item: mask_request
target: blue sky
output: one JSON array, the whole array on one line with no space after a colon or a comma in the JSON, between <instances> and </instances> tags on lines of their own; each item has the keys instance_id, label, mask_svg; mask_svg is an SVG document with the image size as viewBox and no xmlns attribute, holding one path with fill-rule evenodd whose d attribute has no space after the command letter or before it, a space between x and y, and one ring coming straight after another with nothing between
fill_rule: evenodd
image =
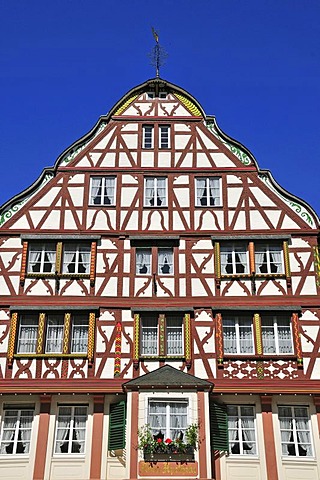
<instances>
[{"instance_id":1,"label":"blue sky","mask_svg":"<svg viewBox=\"0 0 320 480\"><path fill-rule=\"evenodd\" d=\"M221 129L245 145L254 155L260 167L270 169L281 186L305 200L320 214L319 168L320 46L320 2L316 0L163 0L154 1L138 0L54 0L0 0L0 127L1 135L0 150L1 172L0 205L35 181L44 167L52 165L63 150L93 127L99 116L106 113L130 89L155 75L147 55L154 45L151 26L158 31L161 45L168 51L168 60L161 70L161 77L187 90L200 102L207 114L215 115Z\"/></svg>"}]
</instances>

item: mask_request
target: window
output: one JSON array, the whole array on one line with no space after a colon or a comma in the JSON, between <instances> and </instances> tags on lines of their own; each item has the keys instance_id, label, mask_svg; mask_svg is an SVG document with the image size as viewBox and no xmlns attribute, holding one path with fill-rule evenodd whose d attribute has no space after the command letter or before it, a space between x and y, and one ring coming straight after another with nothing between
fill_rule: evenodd
<instances>
[{"instance_id":1,"label":"window","mask_svg":"<svg viewBox=\"0 0 320 480\"><path fill-rule=\"evenodd\" d=\"M248 262L248 258L247 245L243 243L239 243L235 244L228 244L221 246L221 275L247 274L249 273Z\"/></svg>"},{"instance_id":2,"label":"window","mask_svg":"<svg viewBox=\"0 0 320 480\"><path fill-rule=\"evenodd\" d=\"M49 243L37 243L30 245L28 259L28 272L33 273L55 273L56 257L56 247L55 243Z\"/></svg>"},{"instance_id":3,"label":"window","mask_svg":"<svg viewBox=\"0 0 320 480\"><path fill-rule=\"evenodd\" d=\"M52 353L57 354L86 354L88 347L89 314L73 313L49 313L46 314L42 313L28 313L19 315L17 340L16 345L16 352L19 354L48 354Z\"/></svg>"},{"instance_id":4,"label":"window","mask_svg":"<svg viewBox=\"0 0 320 480\"><path fill-rule=\"evenodd\" d=\"M89 245L73 243L68 243L64 245L63 254L63 262L62 273L73 274L89 274L90 270L90 253L91 249Z\"/></svg>"},{"instance_id":5,"label":"window","mask_svg":"<svg viewBox=\"0 0 320 480\"><path fill-rule=\"evenodd\" d=\"M292 339L291 324L290 319L286 316L263 316L261 324L262 337L263 349L264 354L293 354L293 344Z\"/></svg>"},{"instance_id":6,"label":"window","mask_svg":"<svg viewBox=\"0 0 320 480\"><path fill-rule=\"evenodd\" d=\"M143 148L148 149L152 149L153 147L153 135L154 129L153 125L143 125Z\"/></svg>"},{"instance_id":7,"label":"window","mask_svg":"<svg viewBox=\"0 0 320 480\"><path fill-rule=\"evenodd\" d=\"M163 91L161 92L159 92L159 98L162 99L166 99L167 97L167 92Z\"/></svg>"},{"instance_id":8,"label":"window","mask_svg":"<svg viewBox=\"0 0 320 480\"><path fill-rule=\"evenodd\" d=\"M33 408L25 408L11 407L4 410L1 433L0 452L1 455L14 454L28 454L30 450L30 442L33 418L34 416L34 412Z\"/></svg>"},{"instance_id":9,"label":"window","mask_svg":"<svg viewBox=\"0 0 320 480\"><path fill-rule=\"evenodd\" d=\"M196 179L196 206L221 206L220 182L221 182L220 178L216 177L200 177Z\"/></svg>"},{"instance_id":10,"label":"window","mask_svg":"<svg viewBox=\"0 0 320 480\"><path fill-rule=\"evenodd\" d=\"M281 437L282 455L287 456L313 456L311 438L309 414L308 412L308 408L303 406L278 406L278 412L280 427Z\"/></svg>"},{"instance_id":11,"label":"window","mask_svg":"<svg viewBox=\"0 0 320 480\"><path fill-rule=\"evenodd\" d=\"M149 99L154 99L155 97L155 92L146 92L146 98Z\"/></svg>"},{"instance_id":12,"label":"window","mask_svg":"<svg viewBox=\"0 0 320 480\"><path fill-rule=\"evenodd\" d=\"M283 266L283 254L281 245L263 244L259 244L259 243L255 245L255 255L256 273L267 274L280 274L284 273Z\"/></svg>"},{"instance_id":13,"label":"window","mask_svg":"<svg viewBox=\"0 0 320 480\"><path fill-rule=\"evenodd\" d=\"M170 148L170 126L168 125L160 125L159 128L159 148L163 149L167 149Z\"/></svg>"},{"instance_id":14,"label":"window","mask_svg":"<svg viewBox=\"0 0 320 480\"><path fill-rule=\"evenodd\" d=\"M63 275L61 276L78 275L89 276L90 272L91 252L93 243L84 241L78 242L60 241L58 242L35 242L37 243L30 242L28 246L27 269L26 268L27 276L46 276Z\"/></svg>"},{"instance_id":15,"label":"window","mask_svg":"<svg viewBox=\"0 0 320 480\"><path fill-rule=\"evenodd\" d=\"M170 438L172 440L178 439L182 441L184 440L184 434L188 425L188 402L183 400L179 401L173 401L149 400L148 407L148 420L147 422L150 426L153 434L161 438L163 434L164 439Z\"/></svg>"},{"instance_id":16,"label":"window","mask_svg":"<svg viewBox=\"0 0 320 480\"><path fill-rule=\"evenodd\" d=\"M90 205L115 205L115 176L107 176L105 177L91 177L90 182Z\"/></svg>"},{"instance_id":17,"label":"window","mask_svg":"<svg viewBox=\"0 0 320 480\"><path fill-rule=\"evenodd\" d=\"M173 275L173 247L168 247L160 248L154 247L156 251L157 255L158 265L158 275ZM136 274L150 275L152 272L151 266L152 264L151 260L152 256L152 247L148 248L136 248Z\"/></svg>"},{"instance_id":18,"label":"window","mask_svg":"<svg viewBox=\"0 0 320 480\"><path fill-rule=\"evenodd\" d=\"M166 193L167 187L166 189L167 181L166 177L145 177L145 193L144 206L149 207L158 207L162 206L162 207L167 205Z\"/></svg>"},{"instance_id":19,"label":"window","mask_svg":"<svg viewBox=\"0 0 320 480\"><path fill-rule=\"evenodd\" d=\"M65 454L69 453L76 454L81 454L85 453L85 440L86 434L87 412L87 406L60 406L59 408L56 426L55 448L54 450L56 454Z\"/></svg>"},{"instance_id":20,"label":"window","mask_svg":"<svg viewBox=\"0 0 320 480\"><path fill-rule=\"evenodd\" d=\"M176 314L156 315L151 313L149 314L145 314L141 315L141 355L146 356L183 356L183 316ZM166 333L160 336L159 331Z\"/></svg>"},{"instance_id":21,"label":"window","mask_svg":"<svg viewBox=\"0 0 320 480\"><path fill-rule=\"evenodd\" d=\"M255 416L254 406L245 406L227 405L228 421L229 445L229 450L232 455L257 455L256 437Z\"/></svg>"},{"instance_id":22,"label":"window","mask_svg":"<svg viewBox=\"0 0 320 480\"><path fill-rule=\"evenodd\" d=\"M223 316L223 329L224 351L227 354L254 354L253 332L252 319L247 317L233 317Z\"/></svg>"}]
</instances>

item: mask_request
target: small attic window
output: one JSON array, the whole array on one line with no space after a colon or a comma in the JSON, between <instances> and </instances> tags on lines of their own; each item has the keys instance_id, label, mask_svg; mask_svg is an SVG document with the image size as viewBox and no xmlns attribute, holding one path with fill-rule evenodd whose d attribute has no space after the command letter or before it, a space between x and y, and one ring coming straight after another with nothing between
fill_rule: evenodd
<instances>
[{"instance_id":1,"label":"small attic window","mask_svg":"<svg viewBox=\"0 0 320 480\"><path fill-rule=\"evenodd\" d=\"M159 92L159 98L162 99L166 99L167 97L167 92L163 91L161 92Z\"/></svg>"},{"instance_id":2,"label":"small attic window","mask_svg":"<svg viewBox=\"0 0 320 480\"><path fill-rule=\"evenodd\" d=\"M149 91L151 92L146 92L146 98L149 99L154 99L155 97L155 92Z\"/></svg>"}]
</instances>

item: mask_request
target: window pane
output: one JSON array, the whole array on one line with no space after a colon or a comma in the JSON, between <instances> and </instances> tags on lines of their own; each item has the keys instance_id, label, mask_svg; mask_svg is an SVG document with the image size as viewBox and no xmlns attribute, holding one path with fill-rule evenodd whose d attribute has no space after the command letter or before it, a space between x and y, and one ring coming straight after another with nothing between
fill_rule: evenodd
<instances>
[{"instance_id":1,"label":"window pane","mask_svg":"<svg viewBox=\"0 0 320 480\"><path fill-rule=\"evenodd\" d=\"M188 402L184 401L179 402L151 401L149 402L148 421L154 435L163 434L164 439L169 438L173 440L178 438L185 441L184 434L187 427Z\"/></svg>"},{"instance_id":2,"label":"window pane","mask_svg":"<svg viewBox=\"0 0 320 480\"><path fill-rule=\"evenodd\" d=\"M228 416L229 447L232 455L257 455L256 443L255 420L255 414L254 407L250 406L227 406Z\"/></svg>"},{"instance_id":3,"label":"window pane","mask_svg":"<svg viewBox=\"0 0 320 480\"><path fill-rule=\"evenodd\" d=\"M221 206L220 191L220 177L202 177L200 178L196 178L196 206Z\"/></svg>"},{"instance_id":4,"label":"window pane","mask_svg":"<svg viewBox=\"0 0 320 480\"><path fill-rule=\"evenodd\" d=\"M87 417L87 407L83 406L72 406L68 407L60 407L58 417L56 428L55 453L71 453L76 454L85 452L85 440Z\"/></svg>"},{"instance_id":5,"label":"window pane","mask_svg":"<svg viewBox=\"0 0 320 480\"><path fill-rule=\"evenodd\" d=\"M226 244L221 246L221 272L223 275L236 274L246 274L249 272L248 265L248 258L247 245L243 243L239 243L235 244Z\"/></svg>"},{"instance_id":6,"label":"window pane","mask_svg":"<svg viewBox=\"0 0 320 480\"><path fill-rule=\"evenodd\" d=\"M89 274L90 268L90 251L91 249L89 245L77 244L67 244L64 246L63 259L63 273L76 274Z\"/></svg>"},{"instance_id":7,"label":"window pane","mask_svg":"<svg viewBox=\"0 0 320 480\"><path fill-rule=\"evenodd\" d=\"M150 275L151 273L151 249L149 248L137 248L136 251L136 274L145 274Z\"/></svg>"},{"instance_id":8,"label":"window pane","mask_svg":"<svg viewBox=\"0 0 320 480\"><path fill-rule=\"evenodd\" d=\"M166 197L166 177L145 177L145 196L144 205L154 207L166 206L167 202Z\"/></svg>"},{"instance_id":9,"label":"window pane","mask_svg":"<svg viewBox=\"0 0 320 480\"><path fill-rule=\"evenodd\" d=\"M74 316L72 322L71 346L71 353L86 353L88 344L88 316Z\"/></svg>"},{"instance_id":10,"label":"window pane","mask_svg":"<svg viewBox=\"0 0 320 480\"><path fill-rule=\"evenodd\" d=\"M33 315L29 314L24 314L26 315L21 315L19 322L19 328L17 346L17 353L36 353L36 348L38 329L38 316Z\"/></svg>"},{"instance_id":11,"label":"window pane","mask_svg":"<svg viewBox=\"0 0 320 480\"><path fill-rule=\"evenodd\" d=\"M183 355L183 319L177 316L172 316L166 315L166 323L167 345L167 355Z\"/></svg>"},{"instance_id":12,"label":"window pane","mask_svg":"<svg viewBox=\"0 0 320 480\"><path fill-rule=\"evenodd\" d=\"M141 322L141 355L158 355L158 319L150 317L148 318L143 318Z\"/></svg>"},{"instance_id":13,"label":"window pane","mask_svg":"<svg viewBox=\"0 0 320 480\"><path fill-rule=\"evenodd\" d=\"M171 248L158 248L158 271L159 275L173 274L173 249Z\"/></svg>"},{"instance_id":14,"label":"window pane","mask_svg":"<svg viewBox=\"0 0 320 480\"><path fill-rule=\"evenodd\" d=\"M64 324L64 315L53 315L49 314L47 320L46 342L45 353L62 353L63 338Z\"/></svg>"},{"instance_id":15,"label":"window pane","mask_svg":"<svg viewBox=\"0 0 320 480\"><path fill-rule=\"evenodd\" d=\"M56 255L56 245L53 243L45 243L43 244L32 244L29 246L28 263L28 273L55 273Z\"/></svg>"},{"instance_id":16,"label":"window pane","mask_svg":"<svg viewBox=\"0 0 320 480\"><path fill-rule=\"evenodd\" d=\"M144 125L143 128L143 148L153 148L153 126L151 125Z\"/></svg>"},{"instance_id":17,"label":"window pane","mask_svg":"<svg viewBox=\"0 0 320 480\"><path fill-rule=\"evenodd\" d=\"M282 454L286 456L312 456L313 454L311 436L309 414L307 407L297 407L285 406L287 407L278 406L278 414L280 427L282 447Z\"/></svg>"},{"instance_id":18,"label":"window pane","mask_svg":"<svg viewBox=\"0 0 320 480\"><path fill-rule=\"evenodd\" d=\"M5 410L2 425L0 448L0 454L28 454L30 449L30 442L32 425L34 413L33 410Z\"/></svg>"},{"instance_id":19,"label":"window pane","mask_svg":"<svg viewBox=\"0 0 320 480\"><path fill-rule=\"evenodd\" d=\"M115 176L108 176L106 177L91 177L90 201L90 205L115 205Z\"/></svg>"}]
</instances>

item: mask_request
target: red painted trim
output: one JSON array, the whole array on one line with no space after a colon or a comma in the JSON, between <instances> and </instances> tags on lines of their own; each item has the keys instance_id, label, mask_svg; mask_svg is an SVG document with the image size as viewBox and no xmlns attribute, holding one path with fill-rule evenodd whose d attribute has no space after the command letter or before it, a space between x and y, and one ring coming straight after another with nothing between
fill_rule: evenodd
<instances>
[{"instance_id":1,"label":"red painted trim","mask_svg":"<svg viewBox=\"0 0 320 480\"><path fill-rule=\"evenodd\" d=\"M130 479L137 479L138 465L138 451L136 447L138 443L138 424L139 392L132 392L131 413L131 430L130 459Z\"/></svg>"},{"instance_id":2,"label":"red painted trim","mask_svg":"<svg viewBox=\"0 0 320 480\"><path fill-rule=\"evenodd\" d=\"M101 472L102 450L103 429L104 411L104 395L100 396L95 396L94 399L93 425L92 432L91 460L90 473L90 480L101 480Z\"/></svg>"},{"instance_id":3,"label":"red painted trim","mask_svg":"<svg viewBox=\"0 0 320 480\"><path fill-rule=\"evenodd\" d=\"M274 432L272 418L272 396L261 396L262 416L263 428L264 442L266 462L267 474L268 480L278 480L278 476L276 456L276 451L274 439Z\"/></svg>"},{"instance_id":4,"label":"red painted trim","mask_svg":"<svg viewBox=\"0 0 320 480\"><path fill-rule=\"evenodd\" d=\"M205 414L204 416L205 408L205 399L204 392L198 392L197 395L198 399L199 431L199 440L200 438L199 447L199 477L204 479L208 477L207 466L207 457L206 452L207 440L205 428L205 420L204 422Z\"/></svg>"},{"instance_id":5,"label":"red painted trim","mask_svg":"<svg viewBox=\"0 0 320 480\"><path fill-rule=\"evenodd\" d=\"M51 396L40 396L40 410L39 419L38 434L36 448L35 460L34 467L33 480L44 480L46 460L48 439L49 426L50 414L51 400Z\"/></svg>"}]
</instances>

